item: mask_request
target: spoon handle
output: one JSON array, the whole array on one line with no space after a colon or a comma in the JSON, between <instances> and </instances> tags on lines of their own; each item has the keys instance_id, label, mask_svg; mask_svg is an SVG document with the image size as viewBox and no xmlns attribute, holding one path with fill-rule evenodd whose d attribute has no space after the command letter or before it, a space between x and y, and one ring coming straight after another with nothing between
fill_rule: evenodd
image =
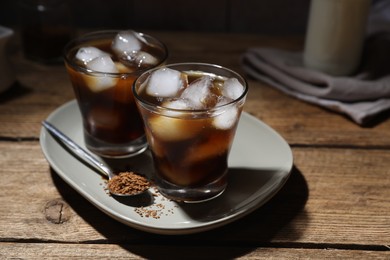
<instances>
[{"instance_id":1,"label":"spoon handle","mask_svg":"<svg viewBox=\"0 0 390 260\"><path fill-rule=\"evenodd\" d=\"M58 138L65 144L75 152L79 157L79 158L83 159L92 166L95 166L99 171L105 175L110 178L110 174L111 170L88 152L81 147L72 140L58 129L50 123L46 121L43 121L42 124L51 134Z\"/></svg>"}]
</instances>

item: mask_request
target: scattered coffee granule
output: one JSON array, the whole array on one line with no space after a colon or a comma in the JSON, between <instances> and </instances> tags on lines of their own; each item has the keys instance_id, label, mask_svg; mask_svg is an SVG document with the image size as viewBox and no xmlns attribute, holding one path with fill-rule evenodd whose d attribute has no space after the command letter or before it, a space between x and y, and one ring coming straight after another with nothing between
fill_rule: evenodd
<instances>
[{"instance_id":1,"label":"scattered coffee granule","mask_svg":"<svg viewBox=\"0 0 390 260\"><path fill-rule=\"evenodd\" d=\"M110 179L108 182L108 187L110 191L116 194L131 195L137 194L142 192L145 191L150 188L151 184L145 177L140 175L133 172L122 172Z\"/></svg>"},{"instance_id":2,"label":"scattered coffee granule","mask_svg":"<svg viewBox=\"0 0 390 260\"><path fill-rule=\"evenodd\" d=\"M142 217L150 218L159 219L164 213L165 206L163 204L159 203L155 204L151 205L153 206L145 207L140 207L133 210Z\"/></svg>"},{"instance_id":3,"label":"scattered coffee granule","mask_svg":"<svg viewBox=\"0 0 390 260\"><path fill-rule=\"evenodd\" d=\"M154 198L158 201L149 206L140 207L134 208L134 212L141 216L141 217L159 219L164 216L174 215L174 208L175 208L179 207L177 205L173 205L167 206L170 205L165 203L167 202L171 202L171 200L164 197L161 194L155 186L152 186L151 193Z\"/></svg>"}]
</instances>

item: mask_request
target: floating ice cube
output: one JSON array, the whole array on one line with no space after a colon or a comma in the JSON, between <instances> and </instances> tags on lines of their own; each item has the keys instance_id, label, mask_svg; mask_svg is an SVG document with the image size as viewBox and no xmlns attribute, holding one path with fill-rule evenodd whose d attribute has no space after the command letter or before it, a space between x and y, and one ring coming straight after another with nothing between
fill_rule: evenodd
<instances>
[{"instance_id":1,"label":"floating ice cube","mask_svg":"<svg viewBox=\"0 0 390 260\"><path fill-rule=\"evenodd\" d=\"M166 101L162 104L162 107L168 108L176 110L187 110L191 108L191 107L189 104L188 100L182 99L176 99L172 100ZM164 115L172 117L176 117L181 115L181 112L179 111L174 111L170 110L168 111L164 111Z\"/></svg>"},{"instance_id":2,"label":"floating ice cube","mask_svg":"<svg viewBox=\"0 0 390 260\"><path fill-rule=\"evenodd\" d=\"M211 92L213 85L213 79L209 76L204 76L190 83L190 84L183 92L180 97L190 101L192 108L197 109L208 108L214 106L218 98Z\"/></svg>"},{"instance_id":3,"label":"floating ice cube","mask_svg":"<svg viewBox=\"0 0 390 260\"><path fill-rule=\"evenodd\" d=\"M200 142L193 146L193 150L189 150L189 152L185 155L183 164L192 164L207 160L213 157L226 153L229 148L230 144L225 135L214 135L209 138L207 142Z\"/></svg>"},{"instance_id":4,"label":"floating ice cube","mask_svg":"<svg viewBox=\"0 0 390 260\"><path fill-rule=\"evenodd\" d=\"M122 31L117 34L112 43L112 48L115 53L120 57L124 55L125 54L129 54L133 52L134 51L139 51L142 47L142 38L137 32L130 30L126 31Z\"/></svg>"},{"instance_id":5,"label":"floating ice cube","mask_svg":"<svg viewBox=\"0 0 390 260\"><path fill-rule=\"evenodd\" d=\"M233 101L233 99L223 96L220 96L218 100L217 106L221 106L229 103Z\"/></svg>"},{"instance_id":6,"label":"floating ice cube","mask_svg":"<svg viewBox=\"0 0 390 260\"><path fill-rule=\"evenodd\" d=\"M96 58L99 57L108 55L109 54L95 47L90 46L88 47L81 47L77 52L75 58L76 56L76 59L82 62L86 65L87 63Z\"/></svg>"},{"instance_id":7,"label":"floating ice cube","mask_svg":"<svg viewBox=\"0 0 390 260\"><path fill-rule=\"evenodd\" d=\"M123 64L124 63L118 62L114 62L117 69L119 73L131 73L135 71L135 70L128 67Z\"/></svg>"},{"instance_id":8,"label":"floating ice cube","mask_svg":"<svg viewBox=\"0 0 390 260\"><path fill-rule=\"evenodd\" d=\"M158 59L152 55L146 52L140 51L139 50L136 54L136 64L140 67L143 65L155 65L158 63Z\"/></svg>"},{"instance_id":9,"label":"floating ice cube","mask_svg":"<svg viewBox=\"0 0 390 260\"><path fill-rule=\"evenodd\" d=\"M227 129L231 128L236 122L238 118L238 109L236 106L230 105L229 107L229 105L224 108L220 108L224 111L223 112L215 117L214 117L213 121L213 125L218 129L226 130Z\"/></svg>"},{"instance_id":10,"label":"floating ice cube","mask_svg":"<svg viewBox=\"0 0 390 260\"><path fill-rule=\"evenodd\" d=\"M230 98L234 100L238 98L243 94L244 90L244 88L240 82L235 78L228 78L224 83L222 90L222 95L226 97Z\"/></svg>"},{"instance_id":11,"label":"floating ice cube","mask_svg":"<svg viewBox=\"0 0 390 260\"><path fill-rule=\"evenodd\" d=\"M107 89L116 85L119 78L104 74L104 73L118 73L118 70L115 64L109 56L102 56L94 59L87 63L86 67L91 70L97 72L103 73L103 74L97 74L89 75L85 74L84 77L85 82L92 91L97 92Z\"/></svg>"},{"instance_id":12,"label":"floating ice cube","mask_svg":"<svg viewBox=\"0 0 390 260\"><path fill-rule=\"evenodd\" d=\"M178 110L185 110L190 108L190 107L187 100L181 99L175 99L173 100L167 101L162 104L162 106L168 108Z\"/></svg>"},{"instance_id":13,"label":"floating ice cube","mask_svg":"<svg viewBox=\"0 0 390 260\"><path fill-rule=\"evenodd\" d=\"M157 138L164 141L177 141L184 140L195 137L202 129L204 122L201 120L188 120L177 118L159 115L152 117L148 121L151 133Z\"/></svg>"},{"instance_id":14,"label":"floating ice cube","mask_svg":"<svg viewBox=\"0 0 390 260\"><path fill-rule=\"evenodd\" d=\"M172 97L176 96L179 91L185 84L185 79L183 79L181 72L172 69L166 68L162 68L152 73L149 79L146 90L147 94L152 96L159 97Z\"/></svg>"},{"instance_id":15,"label":"floating ice cube","mask_svg":"<svg viewBox=\"0 0 390 260\"><path fill-rule=\"evenodd\" d=\"M107 73L118 73L118 69L117 69L115 64L112 60L110 56L106 55L104 56L100 56L90 61L86 66L89 69L93 71Z\"/></svg>"},{"instance_id":16,"label":"floating ice cube","mask_svg":"<svg viewBox=\"0 0 390 260\"><path fill-rule=\"evenodd\" d=\"M123 55L119 57L119 58L123 63L130 67L141 67L151 65L155 65L158 63L158 59L152 55L146 52L142 51L131 51L133 52L121 54Z\"/></svg>"}]
</instances>

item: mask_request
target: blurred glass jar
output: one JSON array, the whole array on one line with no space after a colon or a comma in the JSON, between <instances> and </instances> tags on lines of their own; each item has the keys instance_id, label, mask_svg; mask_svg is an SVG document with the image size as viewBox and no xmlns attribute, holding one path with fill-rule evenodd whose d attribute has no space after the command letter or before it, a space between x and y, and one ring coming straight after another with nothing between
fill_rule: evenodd
<instances>
[{"instance_id":1,"label":"blurred glass jar","mask_svg":"<svg viewBox=\"0 0 390 260\"><path fill-rule=\"evenodd\" d=\"M305 67L321 71L336 76L349 75L356 71L360 63L366 28L366 24L368 13L370 8L371 0L312 0L311 3L304 53L304 63Z\"/></svg>"},{"instance_id":2,"label":"blurred glass jar","mask_svg":"<svg viewBox=\"0 0 390 260\"><path fill-rule=\"evenodd\" d=\"M62 54L64 46L73 38L74 32L70 8L66 0L19 0L21 34L24 54L26 58L43 63L49 64L62 62Z\"/></svg>"}]
</instances>

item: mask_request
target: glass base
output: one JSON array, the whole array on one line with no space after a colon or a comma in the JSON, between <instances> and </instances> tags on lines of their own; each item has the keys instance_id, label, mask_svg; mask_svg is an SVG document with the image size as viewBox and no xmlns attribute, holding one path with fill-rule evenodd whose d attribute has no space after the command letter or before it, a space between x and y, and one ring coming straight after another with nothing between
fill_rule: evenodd
<instances>
[{"instance_id":1,"label":"glass base","mask_svg":"<svg viewBox=\"0 0 390 260\"><path fill-rule=\"evenodd\" d=\"M88 134L89 133L84 132L84 136L86 147L92 152L102 157L113 158L125 158L135 156L143 152L147 149L148 146L145 135L131 142L122 144L114 144L105 142L97 139Z\"/></svg>"},{"instance_id":2,"label":"glass base","mask_svg":"<svg viewBox=\"0 0 390 260\"><path fill-rule=\"evenodd\" d=\"M159 191L162 195L170 199L178 202L191 203L198 203L203 202L214 199L222 194L226 188L227 184L227 175L225 172L221 177L214 181L208 184L197 187L188 187L178 186L162 179L157 177L156 183Z\"/></svg>"}]
</instances>

